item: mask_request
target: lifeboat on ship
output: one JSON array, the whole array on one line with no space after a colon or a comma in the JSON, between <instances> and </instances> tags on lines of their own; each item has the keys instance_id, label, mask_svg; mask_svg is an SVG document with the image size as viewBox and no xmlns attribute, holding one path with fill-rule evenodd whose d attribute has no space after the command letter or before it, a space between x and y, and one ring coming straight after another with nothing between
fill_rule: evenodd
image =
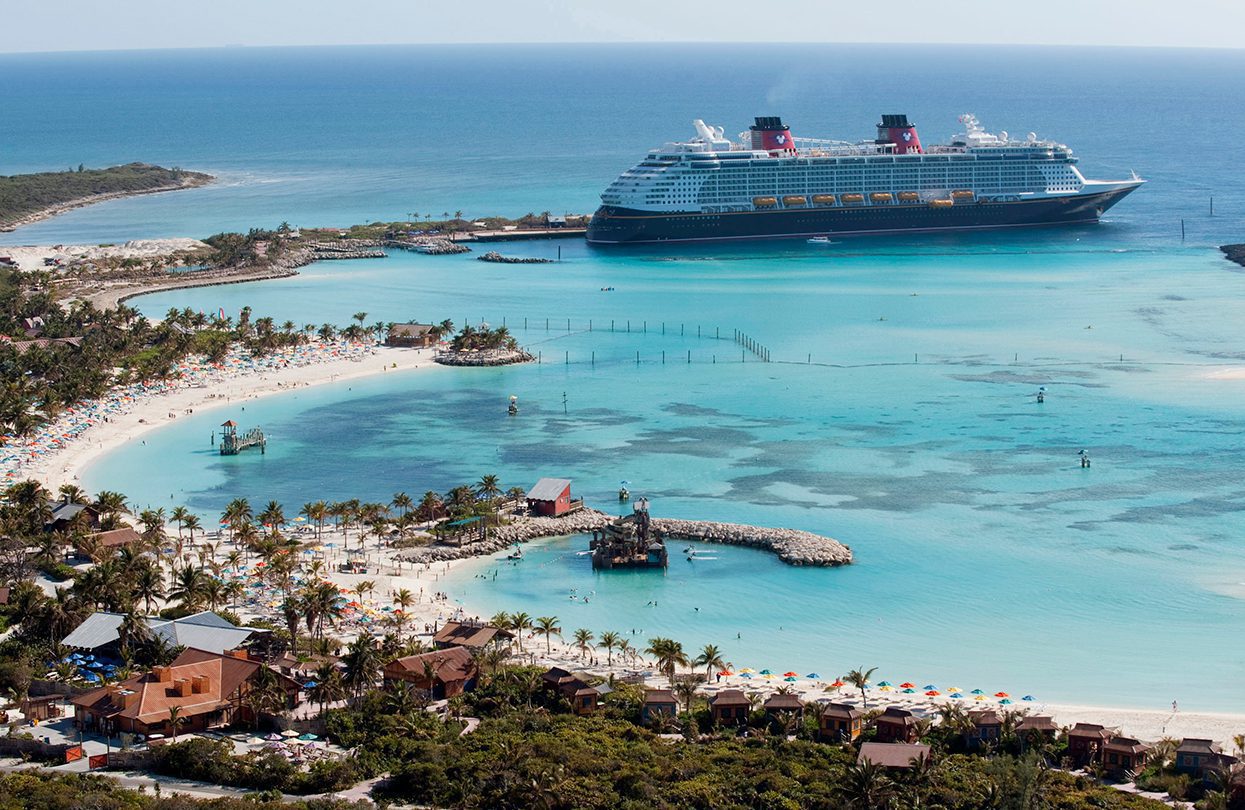
<instances>
[{"instance_id":1,"label":"lifeboat on ship","mask_svg":"<svg viewBox=\"0 0 1245 810\"><path fill-rule=\"evenodd\" d=\"M850 193L846 194L843 194L841 198L844 204L858 204L864 202L864 195L859 193Z\"/></svg>"},{"instance_id":2,"label":"lifeboat on ship","mask_svg":"<svg viewBox=\"0 0 1245 810\"><path fill-rule=\"evenodd\" d=\"M936 199L930 201L929 205L934 208L948 208L953 206L954 204L953 200L945 199Z\"/></svg>"},{"instance_id":3,"label":"lifeboat on ship","mask_svg":"<svg viewBox=\"0 0 1245 810\"><path fill-rule=\"evenodd\" d=\"M783 205L787 207L805 206L807 203L807 199L805 196L795 195L783 196Z\"/></svg>"},{"instance_id":4,"label":"lifeboat on ship","mask_svg":"<svg viewBox=\"0 0 1245 810\"><path fill-rule=\"evenodd\" d=\"M953 200L972 200L975 196L973 191L969 190L954 190L951 195Z\"/></svg>"},{"instance_id":5,"label":"lifeboat on ship","mask_svg":"<svg viewBox=\"0 0 1245 810\"><path fill-rule=\"evenodd\" d=\"M889 203L893 202L893 195L888 192L874 192L869 195L871 202L876 203Z\"/></svg>"},{"instance_id":6,"label":"lifeboat on ship","mask_svg":"<svg viewBox=\"0 0 1245 810\"><path fill-rule=\"evenodd\" d=\"M752 201L755 207L760 208L771 208L777 206L777 198L773 197L769 197L754 197Z\"/></svg>"},{"instance_id":7,"label":"lifeboat on ship","mask_svg":"<svg viewBox=\"0 0 1245 810\"><path fill-rule=\"evenodd\" d=\"M835 196L828 194L817 194L812 197L812 202L816 205L835 205Z\"/></svg>"},{"instance_id":8,"label":"lifeboat on ship","mask_svg":"<svg viewBox=\"0 0 1245 810\"><path fill-rule=\"evenodd\" d=\"M919 194L916 192L909 191L899 192L898 198L902 202L915 202L919 201Z\"/></svg>"}]
</instances>

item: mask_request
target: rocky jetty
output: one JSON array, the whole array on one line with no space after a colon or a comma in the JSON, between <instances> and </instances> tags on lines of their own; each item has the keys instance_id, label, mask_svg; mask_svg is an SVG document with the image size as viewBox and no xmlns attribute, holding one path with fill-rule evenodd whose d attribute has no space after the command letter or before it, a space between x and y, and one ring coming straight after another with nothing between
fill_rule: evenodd
<instances>
[{"instance_id":1,"label":"rocky jetty","mask_svg":"<svg viewBox=\"0 0 1245 810\"><path fill-rule=\"evenodd\" d=\"M461 351L448 350L437 353L434 357L434 362L442 365L455 366L474 366L479 367L508 365L529 362L535 359L531 354L521 349L495 349L493 350Z\"/></svg>"},{"instance_id":2,"label":"rocky jetty","mask_svg":"<svg viewBox=\"0 0 1245 810\"><path fill-rule=\"evenodd\" d=\"M852 550L847 546L830 538L799 530L766 528L727 523L660 518L652 518L652 528L666 541L695 541L752 547L772 551L785 563L802 566L838 566L853 562ZM460 547L432 546L413 550L401 558L406 561L418 562L443 561L490 554L502 551L515 544L540 538L581 534L603 529L615 521L615 516L593 509L582 509L570 515L556 518L523 516L514 518L511 523L491 530L487 541L468 544Z\"/></svg>"},{"instance_id":3,"label":"rocky jetty","mask_svg":"<svg viewBox=\"0 0 1245 810\"><path fill-rule=\"evenodd\" d=\"M1221 246L1220 249L1228 260L1245 267L1245 244L1230 244Z\"/></svg>"},{"instance_id":4,"label":"rocky jetty","mask_svg":"<svg viewBox=\"0 0 1245 810\"><path fill-rule=\"evenodd\" d=\"M392 239L384 241L384 245L388 247L419 252L428 255L451 255L471 252L471 248L446 238L420 238L418 239Z\"/></svg>"},{"instance_id":5,"label":"rocky jetty","mask_svg":"<svg viewBox=\"0 0 1245 810\"><path fill-rule=\"evenodd\" d=\"M837 566L851 564L853 557L849 547L833 539L801 530L766 528L737 524L664 518L653 518L652 523L653 529L664 541L687 540L762 548L774 552L782 561L792 565L809 566Z\"/></svg>"},{"instance_id":6,"label":"rocky jetty","mask_svg":"<svg viewBox=\"0 0 1245 810\"><path fill-rule=\"evenodd\" d=\"M548 258L528 257L511 257L505 256L495 251L490 251L477 257L477 260L488 262L510 264L538 264L551 263L554 261Z\"/></svg>"}]
</instances>

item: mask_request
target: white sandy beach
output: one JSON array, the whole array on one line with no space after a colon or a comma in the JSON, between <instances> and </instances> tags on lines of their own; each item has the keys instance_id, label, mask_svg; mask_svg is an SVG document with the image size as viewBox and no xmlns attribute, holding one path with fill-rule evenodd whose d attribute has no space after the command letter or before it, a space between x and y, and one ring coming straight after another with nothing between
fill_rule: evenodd
<instances>
[{"instance_id":1,"label":"white sandy beach","mask_svg":"<svg viewBox=\"0 0 1245 810\"><path fill-rule=\"evenodd\" d=\"M253 366L242 364L220 371L210 369L188 373L184 378L157 389L119 400L115 407L107 411L107 421L89 419L80 410L59 419L30 441L7 445L5 451L17 458L3 461L7 481L33 476L54 492L62 483L77 483L83 469L104 454L191 411L196 413L309 386L341 382L381 374L432 366L432 350L392 349L372 344L347 344L340 341L328 345L314 344L296 357L279 354Z\"/></svg>"}]
</instances>

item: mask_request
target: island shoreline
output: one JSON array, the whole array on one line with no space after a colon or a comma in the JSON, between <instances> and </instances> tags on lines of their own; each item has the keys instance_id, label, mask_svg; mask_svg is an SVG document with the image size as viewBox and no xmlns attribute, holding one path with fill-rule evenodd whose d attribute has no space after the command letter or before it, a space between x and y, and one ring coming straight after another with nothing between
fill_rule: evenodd
<instances>
[{"instance_id":1,"label":"island shoreline","mask_svg":"<svg viewBox=\"0 0 1245 810\"><path fill-rule=\"evenodd\" d=\"M201 179L193 173L180 183L140 190L111 192L68 200L22 216L11 222L0 224L0 233L13 232L20 228L40 222L70 211L100 203L138 196L190 189L205 186L215 182L216 177L211 176Z\"/></svg>"}]
</instances>

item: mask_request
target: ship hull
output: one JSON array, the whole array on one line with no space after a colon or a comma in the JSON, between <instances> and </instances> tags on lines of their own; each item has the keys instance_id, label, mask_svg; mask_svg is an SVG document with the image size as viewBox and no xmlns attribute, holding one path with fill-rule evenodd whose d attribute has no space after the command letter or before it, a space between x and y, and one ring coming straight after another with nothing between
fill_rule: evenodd
<instances>
[{"instance_id":1,"label":"ship hull","mask_svg":"<svg viewBox=\"0 0 1245 810\"><path fill-rule=\"evenodd\" d=\"M1140 184L1126 184L1111 189L1093 193L1006 202L963 202L945 208L921 204L864 205L713 214L645 211L603 205L594 215L587 231L587 242L598 245L809 237L819 235L860 235L957 231L1092 223Z\"/></svg>"}]
</instances>

